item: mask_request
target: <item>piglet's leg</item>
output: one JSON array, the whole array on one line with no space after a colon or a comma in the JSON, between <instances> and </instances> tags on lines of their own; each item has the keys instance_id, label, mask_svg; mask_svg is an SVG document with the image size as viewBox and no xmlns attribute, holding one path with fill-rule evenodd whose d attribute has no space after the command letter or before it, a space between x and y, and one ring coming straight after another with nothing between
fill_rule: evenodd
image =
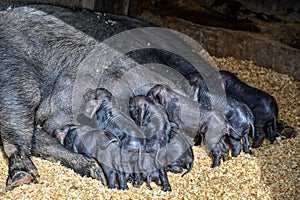
<instances>
[{"instance_id":1,"label":"piglet's leg","mask_svg":"<svg viewBox=\"0 0 300 200\"><path fill-rule=\"evenodd\" d=\"M220 165L220 161L221 157L220 155L214 155L213 157L213 161L212 168L218 167Z\"/></svg>"},{"instance_id":2,"label":"piglet's leg","mask_svg":"<svg viewBox=\"0 0 300 200\"><path fill-rule=\"evenodd\" d=\"M232 146L232 155L233 157L237 157L240 153L242 149L242 146L240 140L237 140L231 137L229 139Z\"/></svg>"},{"instance_id":3,"label":"piglet's leg","mask_svg":"<svg viewBox=\"0 0 300 200\"><path fill-rule=\"evenodd\" d=\"M117 174L115 170L111 168L106 166L103 163L103 168L105 176L106 174L108 184L108 188L114 189L112 188L116 188L120 187L118 185L118 183L116 183Z\"/></svg>"},{"instance_id":4,"label":"piglet's leg","mask_svg":"<svg viewBox=\"0 0 300 200\"><path fill-rule=\"evenodd\" d=\"M274 140L275 142L276 134L277 134L276 131L276 118L273 123L267 126L265 129L267 133L268 139L269 139L271 144L273 144Z\"/></svg>"},{"instance_id":5,"label":"piglet's leg","mask_svg":"<svg viewBox=\"0 0 300 200\"><path fill-rule=\"evenodd\" d=\"M265 132L262 127L259 127L255 126L255 133L254 142L252 146L253 148L257 148L261 146L264 139L266 135Z\"/></svg>"},{"instance_id":6,"label":"piglet's leg","mask_svg":"<svg viewBox=\"0 0 300 200\"><path fill-rule=\"evenodd\" d=\"M219 142L213 147L211 151L213 155L214 158L212 168L216 167L220 165L220 160L223 156L224 160L228 158L229 149L227 144L226 144L224 140L226 138L222 137L224 138L221 138Z\"/></svg>"},{"instance_id":7,"label":"piglet's leg","mask_svg":"<svg viewBox=\"0 0 300 200\"><path fill-rule=\"evenodd\" d=\"M125 172L118 172L120 171L117 172L119 185L120 189L124 190L128 190L129 189L126 182L127 182L126 176Z\"/></svg>"},{"instance_id":8,"label":"piglet's leg","mask_svg":"<svg viewBox=\"0 0 300 200\"><path fill-rule=\"evenodd\" d=\"M166 170L164 168L160 168L162 169L159 169L159 175L162 182L163 190L164 191L172 191L171 188L170 184L168 179Z\"/></svg>"},{"instance_id":9,"label":"piglet's leg","mask_svg":"<svg viewBox=\"0 0 300 200\"><path fill-rule=\"evenodd\" d=\"M248 134L245 134L242 138L243 144L243 148L244 152L248 154L252 154L252 151L250 149L250 144Z\"/></svg>"}]
</instances>

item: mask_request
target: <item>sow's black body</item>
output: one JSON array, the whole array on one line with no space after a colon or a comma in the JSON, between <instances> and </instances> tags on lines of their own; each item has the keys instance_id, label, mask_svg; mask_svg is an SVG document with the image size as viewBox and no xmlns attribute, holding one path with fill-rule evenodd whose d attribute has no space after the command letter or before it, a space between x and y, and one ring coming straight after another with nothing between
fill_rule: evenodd
<instances>
[{"instance_id":1,"label":"sow's black body","mask_svg":"<svg viewBox=\"0 0 300 200\"><path fill-rule=\"evenodd\" d=\"M72 169L79 174L96 178L103 177L103 171L94 159L81 155L73 153L64 148L51 134L57 128L69 124L73 124L80 111L73 109L72 98L77 71L89 53L93 52L98 44L110 37L120 32L138 27L148 27L153 25L145 22L120 16L98 14L70 10L58 7L43 5L34 5L6 10L0 12L0 131L5 153L9 161L9 166L7 182L7 190L11 189L22 184L34 181L38 176L38 170L30 159L31 155L39 156L53 161L58 161L63 165ZM172 56L164 56L163 52L151 53L151 49L139 52L133 52L121 57L121 61L117 67L112 66L105 71L106 75L116 79L129 70L131 65L127 65L130 57L139 63L167 63L183 75L197 71L193 67ZM106 82L102 87L112 85L113 80ZM91 59L101 59L104 55L97 55ZM108 23L108 20L112 20L114 24ZM83 79L82 86L86 83Z\"/></svg>"}]
</instances>

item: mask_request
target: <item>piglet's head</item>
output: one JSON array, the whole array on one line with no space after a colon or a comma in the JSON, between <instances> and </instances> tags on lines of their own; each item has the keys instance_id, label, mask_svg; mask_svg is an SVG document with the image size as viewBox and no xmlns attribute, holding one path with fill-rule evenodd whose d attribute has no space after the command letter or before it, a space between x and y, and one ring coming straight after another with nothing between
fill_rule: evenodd
<instances>
[{"instance_id":1,"label":"piglet's head","mask_svg":"<svg viewBox=\"0 0 300 200\"><path fill-rule=\"evenodd\" d=\"M230 87L230 85L235 83L240 81L239 80L233 73L223 70L221 70L219 71L222 79L222 85L224 89L225 87L225 89L229 87Z\"/></svg>"},{"instance_id":2,"label":"piglet's head","mask_svg":"<svg viewBox=\"0 0 300 200\"><path fill-rule=\"evenodd\" d=\"M154 86L148 91L147 95L151 100L159 103L162 104L163 99L162 98L161 94L163 89L163 85L158 84Z\"/></svg>"},{"instance_id":3,"label":"piglet's head","mask_svg":"<svg viewBox=\"0 0 300 200\"><path fill-rule=\"evenodd\" d=\"M147 112L152 101L149 97L143 96L137 96L130 98L129 103L129 110L131 118L135 120L137 124L138 125L142 127L144 119L146 114L147 116Z\"/></svg>"},{"instance_id":4,"label":"piglet's head","mask_svg":"<svg viewBox=\"0 0 300 200\"><path fill-rule=\"evenodd\" d=\"M67 135L68 135L70 131L72 131L76 129L76 125L70 124L72 125L66 125L60 129L55 129L52 134L63 146L65 143L65 139Z\"/></svg>"},{"instance_id":5,"label":"piglet's head","mask_svg":"<svg viewBox=\"0 0 300 200\"><path fill-rule=\"evenodd\" d=\"M157 102L163 106L165 107L168 102L169 101L173 98L171 88L167 87L169 86L163 85L158 84L151 88L147 94L148 98L149 96L153 102Z\"/></svg>"},{"instance_id":6,"label":"piglet's head","mask_svg":"<svg viewBox=\"0 0 300 200\"><path fill-rule=\"evenodd\" d=\"M206 87L205 81L203 80L202 76L198 73L193 73L189 75L187 76L189 77L187 77L191 86L191 88L193 92L193 100L196 101L198 100L198 98L200 87Z\"/></svg>"},{"instance_id":7,"label":"piglet's head","mask_svg":"<svg viewBox=\"0 0 300 200\"><path fill-rule=\"evenodd\" d=\"M95 90L89 89L85 95L84 94L84 99L86 103L85 108L84 114L88 117L91 118L93 118L94 114L98 111L105 101L111 101L112 95L109 91L103 88L98 88Z\"/></svg>"}]
</instances>

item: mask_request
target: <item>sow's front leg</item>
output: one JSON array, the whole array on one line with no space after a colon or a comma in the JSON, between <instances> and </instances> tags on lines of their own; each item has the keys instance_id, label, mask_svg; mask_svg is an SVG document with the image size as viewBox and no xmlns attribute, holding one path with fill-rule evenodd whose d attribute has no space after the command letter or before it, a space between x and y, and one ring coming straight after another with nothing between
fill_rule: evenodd
<instances>
[{"instance_id":1,"label":"sow's front leg","mask_svg":"<svg viewBox=\"0 0 300 200\"><path fill-rule=\"evenodd\" d=\"M106 185L106 180L103 180L104 175L103 170L93 158L89 158L81 154L77 154L70 151L65 148L59 143L57 139L41 129L37 129L33 139L32 152L33 156L41 157L47 160L54 162L60 162L64 166L73 169L77 173L83 176L86 176L101 180L104 185Z\"/></svg>"}]
</instances>

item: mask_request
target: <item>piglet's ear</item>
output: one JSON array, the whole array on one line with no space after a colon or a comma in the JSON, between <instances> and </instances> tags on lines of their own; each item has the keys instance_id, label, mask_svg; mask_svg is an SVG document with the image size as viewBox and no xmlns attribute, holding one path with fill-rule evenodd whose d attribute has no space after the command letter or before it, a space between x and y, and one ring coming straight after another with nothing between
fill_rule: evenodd
<instances>
[{"instance_id":1,"label":"piglet's ear","mask_svg":"<svg viewBox=\"0 0 300 200\"><path fill-rule=\"evenodd\" d=\"M224 78L225 79L221 79L221 86L224 91L226 90L226 79Z\"/></svg>"},{"instance_id":2,"label":"piglet's ear","mask_svg":"<svg viewBox=\"0 0 300 200\"><path fill-rule=\"evenodd\" d=\"M100 107L102 102L99 100L91 100L87 102L85 107L84 114L86 116L89 118L93 118L94 114L97 112Z\"/></svg>"},{"instance_id":3,"label":"piglet's ear","mask_svg":"<svg viewBox=\"0 0 300 200\"><path fill-rule=\"evenodd\" d=\"M191 86L191 87L193 94L193 101L198 101L199 92L199 88L200 86L195 84Z\"/></svg>"}]
</instances>

